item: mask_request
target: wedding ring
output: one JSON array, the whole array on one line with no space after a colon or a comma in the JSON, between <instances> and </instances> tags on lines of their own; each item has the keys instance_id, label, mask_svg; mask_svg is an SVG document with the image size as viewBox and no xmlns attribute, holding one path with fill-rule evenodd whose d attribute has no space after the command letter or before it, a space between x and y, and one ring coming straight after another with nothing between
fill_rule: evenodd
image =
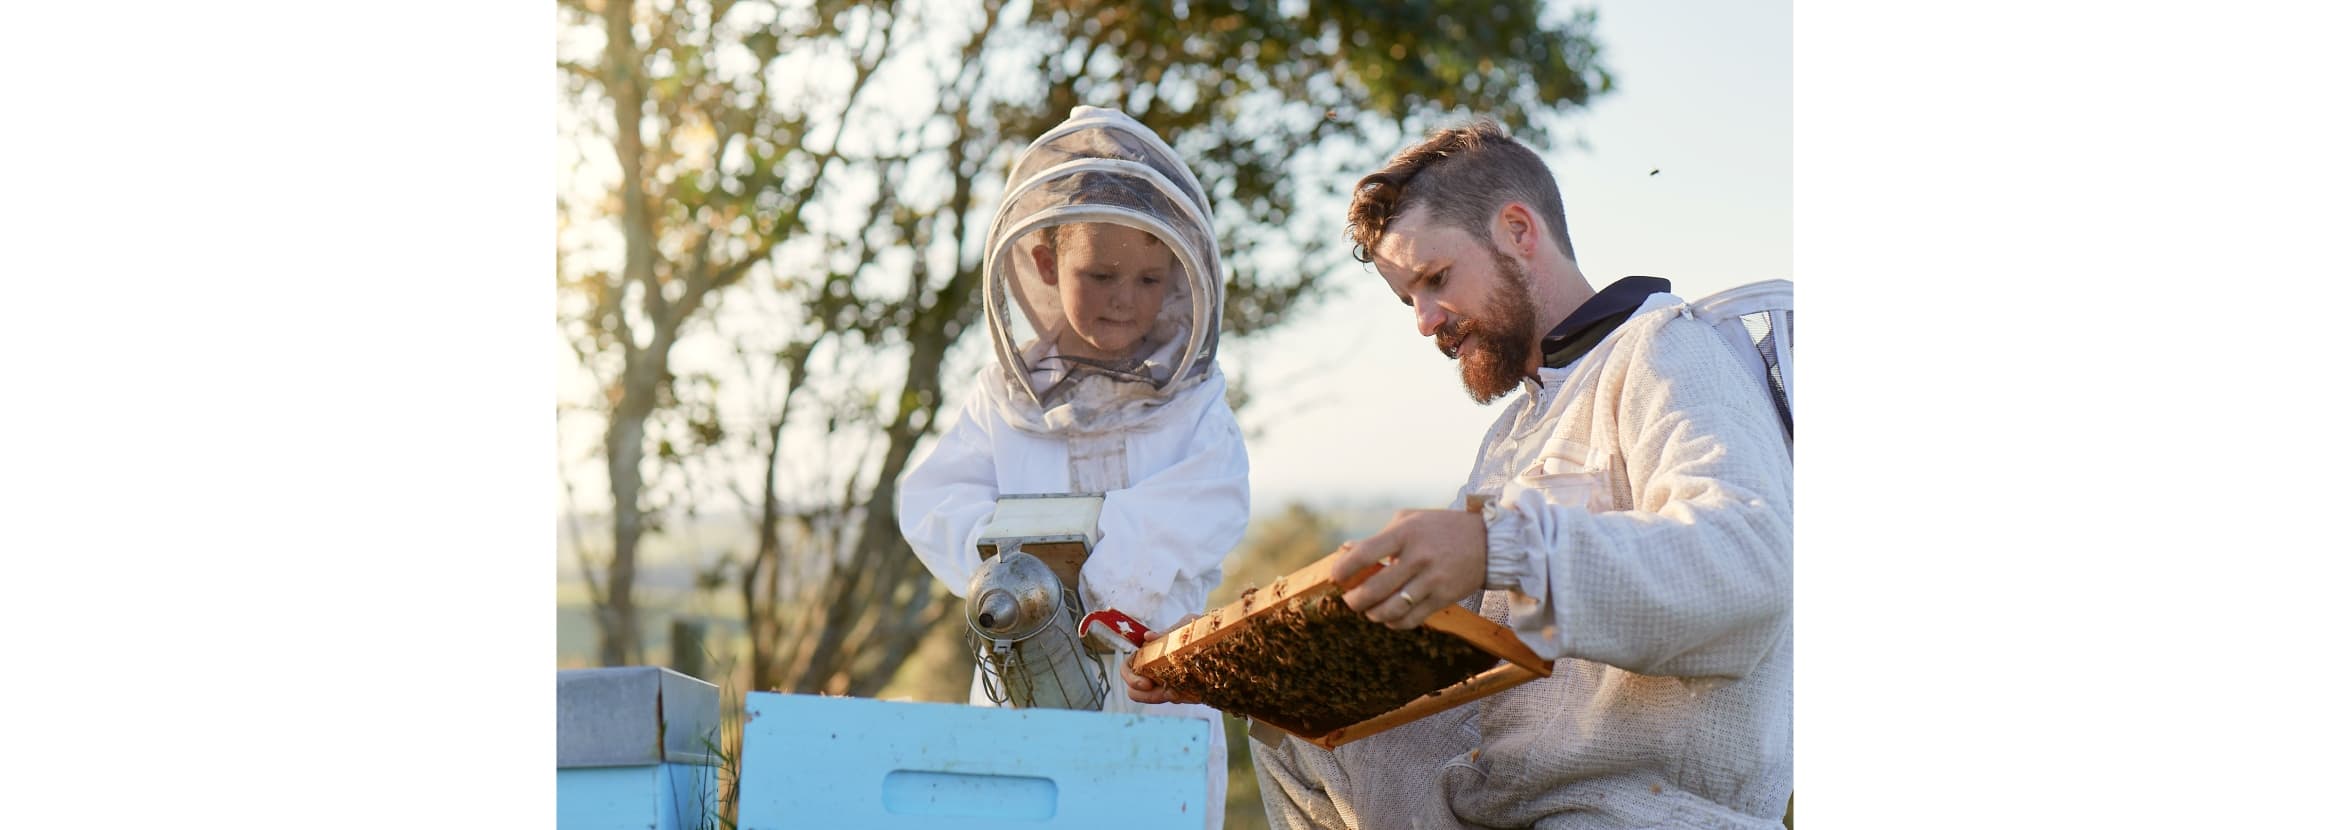
<instances>
[{"instance_id":1,"label":"wedding ring","mask_svg":"<svg viewBox=\"0 0 2350 830\"><path fill-rule=\"evenodd\" d=\"M1413 597L1406 590L1399 590L1398 595L1403 601L1408 608L1416 602Z\"/></svg>"}]
</instances>

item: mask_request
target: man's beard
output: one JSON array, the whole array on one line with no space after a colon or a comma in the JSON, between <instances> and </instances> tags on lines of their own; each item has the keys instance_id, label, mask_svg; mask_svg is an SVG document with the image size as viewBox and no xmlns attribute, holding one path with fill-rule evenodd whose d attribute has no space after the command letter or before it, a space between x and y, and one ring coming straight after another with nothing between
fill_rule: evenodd
<instances>
[{"instance_id":1,"label":"man's beard","mask_svg":"<svg viewBox=\"0 0 2350 830\"><path fill-rule=\"evenodd\" d=\"M1483 313L1446 324L1436 332L1437 347L1449 358L1459 360L1463 384L1473 401L1483 406L1516 388L1525 376L1524 365L1534 346L1534 316L1524 267L1495 250L1493 258L1499 279L1492 299ZM1463 353L1462 346L1464 340L1474 334L1475 340Z\"/></svg>"}]
</instances>

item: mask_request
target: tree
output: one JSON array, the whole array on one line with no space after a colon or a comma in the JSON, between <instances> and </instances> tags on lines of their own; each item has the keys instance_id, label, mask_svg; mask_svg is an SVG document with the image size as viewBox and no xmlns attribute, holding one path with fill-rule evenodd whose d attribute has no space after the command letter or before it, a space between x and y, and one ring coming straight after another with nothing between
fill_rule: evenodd
<instances>
[{"instance_id":1,"label":"tree","mask_svg":"<svg viewBox=\"0 0 2350 830\"><path fill-rule=\"evenodd\" d=\"M945 405L963 333L979 322L980 249L1007 164L1018 149L1082 103L1122 108L1167 137L1212 192L1229 269L1224 331L1233 338L1273 329L1309 301L1343 255L1335 211L1298 214L1301 199L1338 193L1341 169L1361 170L1418 129L1474 111L1541 141L1544 115L1580 106L1609 87L1586 12L1541 25L1535 3L1244 3L984 2L974 9L891 2L774 5L765 2L568 0L573 34L602 33L597 62L566 61L570 108L610 118L595 135L620 161L609 204L563 204L581 226L618 223L621 253L600 270L579 244L558 253L564 327L581 358L605 379L606 459L613 502L613 548L602 584L607 662L626 659L633 631L627 594L637 539L653 524L644 469L672 474L665 492L686 507L710 501L684 479L715 466L757 529L755 547L734 564L750 635L753 687L870 695L949 607L897 532L896 482ZM671 353L698 338L730 356L680 372ZM619 114L638 114L636 130L614 130Z\"/></svg>"},{"instance_id":2,"label":"tree","mask_svg":"<svg viewBox=\"0 0 2350 830\"><path fill-rule=\"evenodd\" d=\"M611 118L584 138L608 140L618 168L617 205L592 205L589 212L617 222L623 241L620 267L568 269L559 243L559 287L575 301L565 321L574 348L605 389L604 458L612 501L613 546L604 584L595 591L601 635L600 659L609 666L640 657L633 593L637 546L660 512L646 510L644 469L648 442L656 442L662 460L675 460L678 443L647 433L657 412L676 409L678 391L670 357L689 324L719 296L768 260L778 244L806 230L802 216L839 157L839 126L890 46L866 37L850 60L857 76L838 107L829 150L810 150L810 115L778 102L765 70L777 63L787 46L817 47L845 36L831 26L788 22L784 7L727 1L640 4L621 0L565 0L573 24L602 33L600 53L558 60L574 103L601 104ZM715 418L685 423L693 444L714 445L724 432ZM723 64L745 61L759 72L729 71Z\"/></svg>"}]
</instances>

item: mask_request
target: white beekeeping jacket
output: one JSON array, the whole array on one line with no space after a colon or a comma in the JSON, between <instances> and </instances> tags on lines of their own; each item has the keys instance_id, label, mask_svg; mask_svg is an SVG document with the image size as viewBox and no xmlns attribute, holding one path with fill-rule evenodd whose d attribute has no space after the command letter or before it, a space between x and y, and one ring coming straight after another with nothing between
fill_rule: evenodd
<instances>
[{"instance_id":1,"label":"white beekeeping jacket","mask_svg":"<svg viewBox=\"0 0 2350 830\"><path fill-rule=\"evenodd\" d=\"M1160 631L1204 610L1208 595L1221 579L1223 558L1241 539L1248 519L1248 467L1245 449L1215 359L1224 278L1205 192L1170 147L1135 120L1114 110L1079 107L1068 120L1034 141L1014 163L1003 205L994 218L987 241L982 297L994 361L975 378L977 388L901 482L897 509L902 532L927 568L959 598L965 595L979 560L977 538L1005 494L1103 493L1099 540L1079 577L1078 596L1087 611L1115 608ZM1133 343L1112 356L1070 354L1063 346L1071 323L1062 287L1047 283L1036 252L1059 228L1086 223L1139 232L1166 292L1156 314L1129 329ZM1224 740L1218 713L1200 705L1143 705L1129 700L1112 661L1102 664L1111 686L1104 711L1199 718L1210 722L1209 800L1192 808L1210 828L1220 826L1225 787ZM971 703L987 704L975 676Z\"/></svg>"}]
</instances>

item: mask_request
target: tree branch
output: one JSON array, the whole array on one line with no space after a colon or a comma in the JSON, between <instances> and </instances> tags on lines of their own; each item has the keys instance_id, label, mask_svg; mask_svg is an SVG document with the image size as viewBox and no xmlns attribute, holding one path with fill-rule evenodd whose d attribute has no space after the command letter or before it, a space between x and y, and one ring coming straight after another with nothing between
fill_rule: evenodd
<instances>
[{"instance_id":1,"label":"tree branch","mask_svg":"<svg viewBox=\"0 0 2350 830\"><path fill-rule=\"evenodd\" d=\"M565 495L564 514L573 549L581 575L588 588L592 607L600 613L609 606L606 592L596 578L596 570L586 551L584 533L578 523L575 490L571 476L561 468L559 460L559 477L563 485Z\"/></svg>"}]
</instances>

